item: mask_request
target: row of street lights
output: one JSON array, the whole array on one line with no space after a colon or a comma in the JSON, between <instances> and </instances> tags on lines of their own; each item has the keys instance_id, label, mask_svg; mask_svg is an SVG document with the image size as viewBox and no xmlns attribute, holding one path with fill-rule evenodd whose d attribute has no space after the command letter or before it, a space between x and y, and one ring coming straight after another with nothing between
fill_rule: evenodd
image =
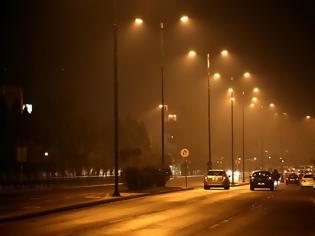
<instances>
[{"instance_id":1,"label":"row of street lights","mask_svg":"<svg viewBox=\"0 0 315 236\"><path fill-rule=\"evenodd\" d=\"M115 130L115 187L114 196L120 196L118 189L118 155L119 149L118 128L118 80L117 49L117 32L118 26L116 14L116 1L114 1L114 20L113 27L114 49L113 56L114 54L114 116L115 122L114 126ZM220 79L221 75L219 73L215 73L211 77L211 60L209 51L206 55L207 75L207 95L208 101L207 105L208 113L208 158L208 168L212 168L212 148L211 125L211 82L212 78L215 80ZM164 72L165 66L165 57L164 38L165 24L163 20L161 20L159 25L160 35L160 65L161 87L161 102L160 104L161 108L165 106L164 89L164 84L165 76ZM234 91L230 89L231 111L231 142L232 146L231 150L232 170L232 184L234 184L234 126L233 116L234 110L234 103L235 99L234 95ZM243 160L242 164L243 168L243 181L245 181L245 165L244 161L245 157L245 104L245 92L243 89L242 94L242 127L243 131L242 142L242 148ZM161 164L163 169L165 166L165 148L164 146L165 142L164 137L165 109L161 109ZM189 17L185 15L180 18L180 22L186 25L189 21ZM135 24L140 26L144 23L143 19L137 17L134 21ZM188 52L188 57L194 57L198 54L193 49ZM230 53L226 50L221 50L220 56L227 57ZM243 77L247 79L251 78L251 74L248 72L244 72ZM257 98L254 97L250 106L254 108ZM176 115L169 115L169 119L176 119ZM259 89L254 87L253 91L257 93ZM270 106L274 106L272 103Z\"/></svg>"}]
</instances>

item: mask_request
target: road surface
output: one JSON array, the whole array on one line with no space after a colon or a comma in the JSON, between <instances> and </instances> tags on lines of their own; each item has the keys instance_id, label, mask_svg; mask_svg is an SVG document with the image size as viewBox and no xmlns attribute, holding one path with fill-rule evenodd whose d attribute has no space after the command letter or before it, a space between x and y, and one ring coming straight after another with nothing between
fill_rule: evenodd
<instances>
[{"instance_id":1,"label":"road surface","mask_svg":"<svg viewBox=\"0 0 315 236\"><path fill-rule=\"evenodd\" d=\"M281 185L279 190L273 192L265 190L250 191L249 186L245 185L227 190L204 190L200 188L194 190L151 196L107 204L34 218L26 220L0 224L1 235L50 235L54 236L61 235L141 235L157 236L162 235L243 235L284 235L315 236L315 204L314 191L310 189L302 189L294 185Z\"/></svg>"}]
</instances>

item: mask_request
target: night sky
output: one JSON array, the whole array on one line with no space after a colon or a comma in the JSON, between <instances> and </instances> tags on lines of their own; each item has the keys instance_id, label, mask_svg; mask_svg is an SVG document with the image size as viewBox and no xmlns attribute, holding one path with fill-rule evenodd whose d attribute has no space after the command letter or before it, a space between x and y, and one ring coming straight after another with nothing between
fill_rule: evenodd
<instances>
[{"instance_id":1,"label":"night sky","mask_svg":"<svg viewBox=\"0 0 315 236\"><path fill-rule=\"evenodd\" d=\"M315 114L314 84L315 34L315 1L298 0L230 1L191 0L153 1L143 0L118 0L119 38L119 79L120 113L121 117L131 116L135 118L155 122L151 130L159 129L158 116L152 118L150 113L159 102L160 97L159 66L159 22L162 18L166 24L165 44L166 54L166 102L189 123L188 115L202 114L203 119L196 121L206 124L206 112L204 104L206 100L206 92L205 83L199 82L206 77L205 54L210 51L214 55L224 48L228 49L234 56L230 66L220 66L218 61L213 63L215 69L222 69L228 78L232 73L237 77L246 69L254 75L255 82L262 90L267 99L277 104L279 112L288 112L296 120L302 119L307 114ZM24 88L25 100L40 108L58 106L62 109L71 109L76 114L87 114L112 119L113 75L112 44L112 1L63 0L45 1L23 1L3 0L1 4L1 80L6 83L17 84ZM197 63L192 69L183 58L189 48L195 49L200 56ZM177 20L183 14L187 14L192 21L189 29L185 30L179 27ZM142 32L132 26L135 17L141 17L146 21ZM195 123L193 130L205 128Z\"/></svg>"}]
</instances>

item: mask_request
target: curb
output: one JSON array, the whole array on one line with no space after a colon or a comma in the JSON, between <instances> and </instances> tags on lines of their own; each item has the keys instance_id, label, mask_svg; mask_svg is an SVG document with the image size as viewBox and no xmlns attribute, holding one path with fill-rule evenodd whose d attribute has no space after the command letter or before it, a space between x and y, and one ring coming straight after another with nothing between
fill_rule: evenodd
<instances>
[{"instance_id":1,"label":"curb","mask_svg":"<svg viewBox=\"0 0 315 236\"><path fill-rule=\"evenodd\" d=\"M121 201L133 199L147 196L151 196L155 195L164 194L183 191L191 190L195 189L192 186L191 188L187 188L172 190L153 193L143 193L141 194L128 196L124 197L99 200L88 202L70 205L68 206L58 207L53 209L49 209L41 211L29 213L22 214L18 215L14 215L6 217L0 217L0 223L5 223L13 221L22 220L31 218L36 217L43 216L56 213L73 210L78 209L95 206L103 204Z\"/></svg>"}]
</instances>

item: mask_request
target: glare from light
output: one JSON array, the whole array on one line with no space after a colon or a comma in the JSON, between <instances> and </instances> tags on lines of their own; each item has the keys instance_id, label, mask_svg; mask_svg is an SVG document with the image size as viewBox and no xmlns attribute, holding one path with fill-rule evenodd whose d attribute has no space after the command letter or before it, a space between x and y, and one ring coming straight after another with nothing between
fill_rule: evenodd
<instances>
[{"instance_id":1,"label":"glare from light","mask_svg":"<svg viewBox=\"0 0 315 236\"><path fill-rule=\"evenodd\" d=\"M257 97L253 97L252 100L252 102L257 102L258 98L257 100Z\"/></svg>"},{"instance_id":2,"label":"glare from light","mask_svg":"<svg viewBox=\"0 0 315 236\"><path fill-rule=\"evenodd\" d=\"M259 87L258 89L257 87L253 89L253 92L258 93L259 91Z\"/></svg>"},{"instance_id":3,"label":"glare from light","mask_svg":"<svg viewBox=\"0 0 315 236\"><path fill-rule=\"evenodd\" d=\"M194 50L190 50L188 53L188 56L191 57L195 57L196 56L196 52Z\"/></svg>"},{"instance_id":4,"label":"glare from light","mask_svg":"<svg viewBox=\"0 0 315 236\"><path fill-rule=\"evenodd\" d=\"M46 157L49 155L48 152L45 152L44 155Z\"/></svg>"},{"instance_id":5,"label":"glare from light","mask_svg":"<svg viewBox=\"0 0 315 236\"><path fill-rule=\"evenodd\" d=\"M307 114L306 119L311 119L311 117L312 116L308 115Z\"/></svg>"},{"instance_id":6,"label":"glare from light","mask_svg":"<svg viewBox=\"0 0 315 236\"><path fill-rule=\"evenodd\" d=\"M231 97L230 100L230 101L234 102L235 101L235 97Z\"/></svg>"},{"instance_id":7,"label":"glare from light","mask_svg":"<svg viewBox=\"0 0 315 236\"><path fill-rule=\"evenodd\" d=\"M221 53L221 55L225 57L228 56L229 52L226 50L222 50Z\"/></svg>"},{"instance_id":8,"label":"glare from light","mask_svg":"<svg viewBox=\"0 0 315 236\"><path fill-rule=\"evenodd\" d=\"M255 107L255 105L256 104L252 103L251 102L250 107Z\"/></svg>"},{"instance_id":9,"label":"glare from light","mask_svg":"<svg viewBox=\"0 0 315 236\"><path fill-rule=\"evenodd\" d=\"M180 20L181 22L186 23L189 21L189 17L185 15L181 17Z\"/></svg>"},{"instance_id":10,"label":"glare from light","mask_svg":"<svg viewBox=\"0 0 315 236\"><path fill-rule=\"evenodd\" d=\"M216 80L221 78L221 75L219 73L215 73L213 76L214 79Z\"/></svg>"},{"instance_id":11,"label":"glare from light","mask_svg":"<svg viewBox=\"0 0 315 236\"><path fill-rule=\"evenodd\" d=\"M257 159L255 156L254 158L255 162Z\"/></svg>"},{"instance_id":12,"label":"glare from light","mask_svg":"<svg viewBox=\"0 0 315 236\"><path fill-rule=\"evenodd\" d=\"M274 108L275 107L274 103L271 103L269 104L270 108Z\"/></svg>"},{"instance_id":13,"label":"glare from light","mask_svg":"<svg viewBox=\"0 0 315 236\"><path fill-rule=\"evenodd\" d=\"M229 88L228 91L230 93L234 92L233 91L233 88Z\"/></svg>"},{"instance_id":14,"label":"glare from light","mask_svg":"<svg viewBox=\"0 0 315 236\"><path fill-rule=\"evenodd\" d=\"M30 114L31 114L33 110L32 105L33 104L23 104L23 110L27 109L25 110Z\"/></svg>"},{"instance_id":15,"label":"glare from light","mask_svg":"<svg viewBox=\"0 0 315 236\"><path fill-rule=\"evenodd\" d=\"M248 72L245 72L244 75L245 78L250 78L251 76L252 75Z\"/></svg>"},{"instance_id":16,"label":"glare from light","mask_svg":"<svg viewBox=\"0 0 315 236\"><path fill-rule=\"evenodd\" d=\"M135 20L135 24L140 25L144 22L143 21L141 18L136 18Z\"/></svg>"}]
</instances>

